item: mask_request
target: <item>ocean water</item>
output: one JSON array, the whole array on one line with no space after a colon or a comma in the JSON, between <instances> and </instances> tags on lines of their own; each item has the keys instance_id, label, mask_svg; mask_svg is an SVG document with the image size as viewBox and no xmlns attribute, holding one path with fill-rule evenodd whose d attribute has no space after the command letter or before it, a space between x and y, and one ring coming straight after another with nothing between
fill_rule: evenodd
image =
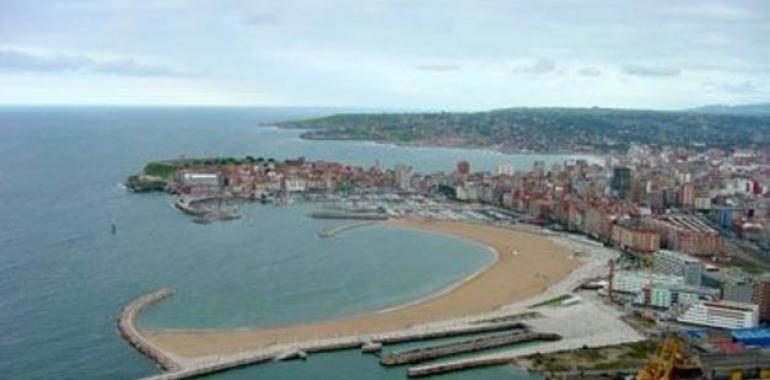
<instances>
[{"instance_id":1,"label":"ocean water","mask_svg":"<svg viewBox=\"0 0 770 380\"><path fill-rule=\"evenodd\" d=\"M6 379L132 379L156 373L158 369L119 338L115 320L123 304L164 284L176 288L177 294L146 312L139 322L146 327L203 328L265 326L322 319L379 309L429 295L482 267L493 259L483 247L447 236L387 227L365 227L323 240L315 234L328 223L306 217L313 205L303 204L281 207L248 204L239 221L200 226L173 209L166 194L127 194L120 183L149 160L187 156L254 155L281 159L299 156L365 165L406 163L422 171L451 170L459 159L468 159L474 169L493 169L503 162L525 170L536 160L561 161L567 157L536 155L507 155L479 150L401 147L360 142L328 142L300 140L298 132L261 125L272 121L326 114L329 110L302 109L112 108L0 108L0 377ZM404 379L403 369L382 370L374 359L352 351L312 356L307 362L270 364L209 376L213 379ZM537 378L513 368L499 367L450 375L445 379L524 379ZM113 222L119 229L115 236L109 232Z\"/></svg>"}]
</instances>

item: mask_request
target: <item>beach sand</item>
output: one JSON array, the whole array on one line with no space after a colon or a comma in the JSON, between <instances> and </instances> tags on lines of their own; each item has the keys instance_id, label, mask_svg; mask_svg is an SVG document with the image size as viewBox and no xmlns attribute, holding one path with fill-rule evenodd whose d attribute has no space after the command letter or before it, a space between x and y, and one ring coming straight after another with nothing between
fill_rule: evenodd
<instances>
[{"instance_id":1,"label":"beach sand","mask_svg":"<svg viewBox=\"0 0 770 380\"><path fill-rule=\"evenodd\" d=\"M403 329L414 325L494 311L500 307L539 294L581 265L580 261L572 257L571 252L545 237L534 234L485 225L448 221L400 219L388 221L388 225L403 228L413 228L465 238L494 249L499 258L487 268L448 290L421 301L386 310L325 321L286 326L251 329L207 330L143 330L142 334L160 347L174 354L189 358L237 353L266 347L270 345L351 335L368 334Z\"/></svg>"}]
</instances>

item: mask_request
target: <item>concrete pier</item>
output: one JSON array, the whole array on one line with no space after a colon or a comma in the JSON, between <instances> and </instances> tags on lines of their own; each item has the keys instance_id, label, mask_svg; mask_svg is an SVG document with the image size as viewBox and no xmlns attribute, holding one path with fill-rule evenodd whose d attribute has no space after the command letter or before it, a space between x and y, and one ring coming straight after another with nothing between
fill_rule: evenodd
<instances>
[{"instance_id":1,"label":"concrete pier","mask_svg":"<svg viewBox=\"0 0 770 380\"><path fill-rule=\"evenodd\" d=\"M383 356L379 363L384 366L394 366L398 365L418 363L448 356L479 351L491 348L500 347L513 344L535 341L553 341L558 340L562 337L556 334L539 333L529 332L515 332L478 338L435 346L392 353Z\"/></svg>"},{"instance_id":2,"label":"concrete pier","mask_svg":"<svg viewBox=\"0 0 770 380\"><path fill-rule=\"evenodd\" d=\"M529 325L519 322L495 322L493 323L483 323L436 330L431 330L419 333L403 334L393 334L374 340L384 344L391 344L417 341L452 337L480 333L495 332L508 330L527 329Z\"/></svg>"},{"instance_id":3,"label":"concrete pier","mask_svg":"<svg viewBox=\"0 0 770 380\"><path fill-rule=\"evenodd\" d=\"M193 378L245 366L270 362L285 357L286 353L292 351L302 351L307 354L336 351L350 349L357 349L368 342L382 344L407 342L447 337L460 336L468 334L527 328L525 324L519 322L477 323L473 324L465 323L416 328L363 336L350 336L316 341L300 342L295 344L271 346L264 349L232 355L203 358L176 370L146 378L146 380L173 380Z\"/></svg>"},{"instance_id":4,"label":"concrete pier","mask_svg":"<svg viewBox=\"0 0 770 380\"><path fill-rule=\"evenodd\" d=\"M437 364L419 367L412 367L407 369L407 376L412 377L422 377L436 375L445 373L472 369L482 367L500 365L511 363L514 360L510 358L486 358L484 359L457 361Z\"/></svg>"},{"instance_id":5,"label":"concrete pier","mask_svg":"<svg viewBox=\"0 0 770 380\"><path fill-rule=\"evenodd\" d=\"M176 371L181 369L182 365L174 358L164 352L142 336L135 325L137 316L144 310L152 305L169 297L173 294L173 289L165 287L154 292L141 296L124 307L119 317L118 328L122 336L127 341L140 352L155 362L162 368L167 371Z\"/></svg>"}]
</instances>

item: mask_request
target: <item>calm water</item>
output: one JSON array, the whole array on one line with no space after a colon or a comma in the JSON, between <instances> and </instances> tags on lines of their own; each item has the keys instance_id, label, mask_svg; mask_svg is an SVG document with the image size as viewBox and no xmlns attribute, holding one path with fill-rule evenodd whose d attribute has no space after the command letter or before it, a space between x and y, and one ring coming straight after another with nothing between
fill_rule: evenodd
<instances>
[{"instance_id":1,"label":"calm water","mask_svg":"<svg viewBox=\"0 0 770 380\"><path fill-rule=\"evenodd\" d=\"M366 227L329 239L318 239L316 233L326 223L305 217L311 205L284 207L248 205L241 220L204 226L193 224L170 206L169 198L161 194L126 194L119 183L149 160L182 156L245 155L286 158L302 155L312 159L338 160L361 165L406 163L420 170L451 170L458 159L468 159L474 168L492 169L505 162L520 169L529 168L534 160L558 161L564 157L508 155L457 149L409 148L363 143L302 141L297 132L257 126L262 122L322 114L329 111L288 109L218 109L0 108L0 372L3 379L131 379L155 373L156 367L124 343L117 334L115 319L123 303L165 284L178 290L175 296L147 312L140 322L146 327L240 327L315 320L381 308L427 295L484 266L492 258L484 249L469 242L434 234L383 227ZM351 352L313 356L308 362L271 364L217 375L211 379L404 379L403 370L382 370L372 358ZM475 379L527 379L531 376L510 368L501 367L444 377ZM119 226L117 235L109 233L112 222Z\"/></svg>"}]
</instances>

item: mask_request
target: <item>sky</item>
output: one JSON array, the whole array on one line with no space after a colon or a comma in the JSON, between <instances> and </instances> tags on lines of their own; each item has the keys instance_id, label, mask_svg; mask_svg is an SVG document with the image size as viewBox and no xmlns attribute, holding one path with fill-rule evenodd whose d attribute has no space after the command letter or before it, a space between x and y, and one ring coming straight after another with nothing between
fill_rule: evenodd
<instances>
[{"instance_id":1,"label":"sky","mask_svg":"<svg viewBox=\"0 0 770 380\"><path fill-rule=\"evenodd\" d=\"M0 0L0 104L168 105L253 106L320 106L418 110L475 110L522 106L603 107L677 109L712 104L740 104L770 101L770 1L580 0L271 0L156 0Z\"/></svg>"}]
</instances>

